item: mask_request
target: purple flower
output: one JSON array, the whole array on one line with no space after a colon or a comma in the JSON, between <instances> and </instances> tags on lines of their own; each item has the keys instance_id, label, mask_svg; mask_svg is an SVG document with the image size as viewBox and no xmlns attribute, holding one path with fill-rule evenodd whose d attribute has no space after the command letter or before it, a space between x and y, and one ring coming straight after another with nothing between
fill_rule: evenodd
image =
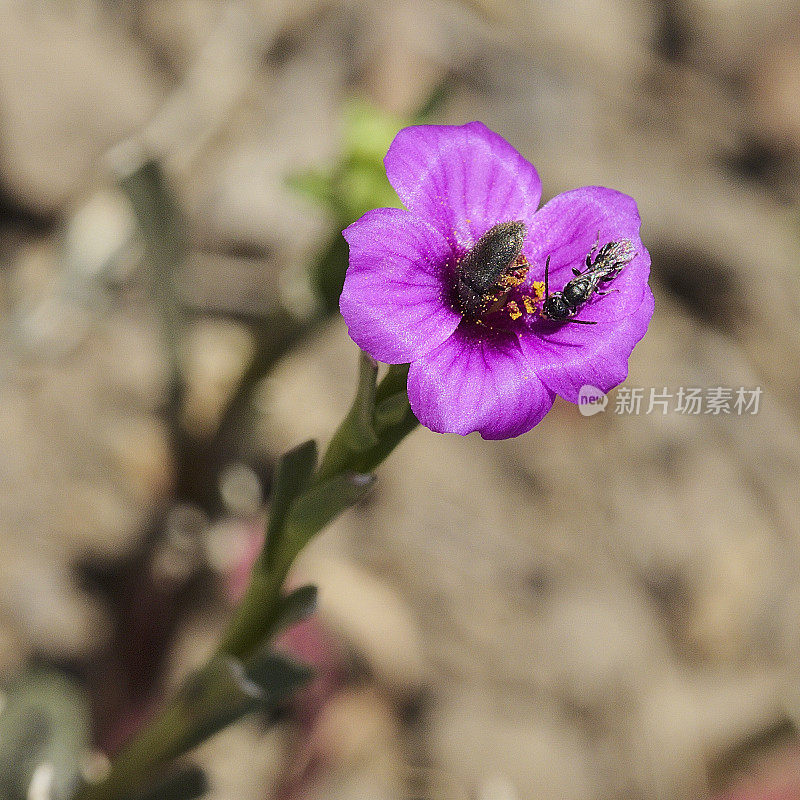
<instances>
[{"instance_id":1,"label":"purple flower","mask_svg":"<svg viewBox=\"0 0 800 800\"><path fill-rule=\"evenodd\" d=\"M383 208L370 211L343 232L350 248L350 263L339 305L353 340L365 351L383 363L409 363L408 390L411 407L422 424L435 431L465 434L478 430L487 439L509 438L529 431L546 415L557 394L574 403L584 383L608 391L626 378L628 357L645 332L653 312L653 297L647 283L651 258L639 238L640 218L633 198L604 187L586 187L560 194L537 211L542 187L537 171L509 143L477 121L463 126L415 126L399 131L385 158L387 176L407 210ZM608 252L617 253L617 265L588 288L573 281L570 288L577 301L558 317L559 295L543 310L543 282L549 257L549 293L560 292L576 277L573 267L587 273L586 258L608 267Z\"/></svg>"}]
</instances>

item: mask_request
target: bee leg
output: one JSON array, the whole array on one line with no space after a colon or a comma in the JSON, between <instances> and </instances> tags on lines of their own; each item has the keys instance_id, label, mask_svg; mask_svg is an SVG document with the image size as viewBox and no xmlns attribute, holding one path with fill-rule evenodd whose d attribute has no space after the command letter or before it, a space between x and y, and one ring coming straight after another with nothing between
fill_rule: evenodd
<instances>
[{"instance_id":1,"label":"bee leg","mask_svg":"<svg viewBox=\"0 0 800 800\"><path fill-rule=\"evenodd\" d=\"M598 291L596 292L596 296L604 296L611 293L618 292L621 290L614 288L616 289L611 289L604 291Z\"/></svg>"},{"instance_id":2,"label":"bee leg","mask_svg":"<svg viewBox=\"0 0 800 800\"><path fill-rule=\"evenodd\" d=\"M598 229L597 237L596 241L589 253L586 257L585 263L587 268L591 268L593 265L592 259L599 246L600 235L600 231Z\"/></svg>"},{"instance_id":3,"label":"bee leg","mask_svg":"<svg viewBox=\"0 0 800 800\"><path fill-rule=\"evenodd\" d=\"M597 324L597 322L593 321L573 319L569 319L564 322L577 324L592 325Z\"/></svg>"}]
</instances>

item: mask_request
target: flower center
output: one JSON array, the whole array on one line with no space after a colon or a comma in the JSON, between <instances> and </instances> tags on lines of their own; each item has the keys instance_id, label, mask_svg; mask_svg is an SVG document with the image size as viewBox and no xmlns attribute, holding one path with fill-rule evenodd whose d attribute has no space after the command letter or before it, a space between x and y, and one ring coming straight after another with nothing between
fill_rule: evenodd
<instances>
[{"instance_id":1,"label":"flower center","mask_svg":"<svg viewBox=\"0 0 800 800\"><path fill-rule=\"evenodd\" d=\"M529 264L521 250L526 232L526 225L521 220L497 224L484 234L473 247L458 261L456 275L456 297L458 305L464 317L483 325L492 326L517 320L525 314L532 314L536 309L536 302L543 294L535 283L533 296L518 291L528 276Z\"/></svg>"}]
</instances>

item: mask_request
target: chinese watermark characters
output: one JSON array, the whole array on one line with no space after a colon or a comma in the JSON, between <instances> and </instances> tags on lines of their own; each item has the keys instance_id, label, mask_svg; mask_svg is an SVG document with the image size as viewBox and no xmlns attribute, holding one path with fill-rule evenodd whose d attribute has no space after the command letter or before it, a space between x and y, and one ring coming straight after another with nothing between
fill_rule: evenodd
<instances>
[{"instance_id":1,"label":"chinese watermark characters","mask_svg":"<svg viewBox=\"0 0 800 800\"><path fill-rule=\"evenodd\" d=\"M739 416L754 415L758 413L762 387L680 387L671 392L668 387L650 388L620 386L616 392L613 412L620 415L661 414L675 413L685 415L728 415ZM584 385L579 392L578 405L581 414L588 416L604 411L610 402L608 396L594 386Z\"/></svg>"}]
</instances>

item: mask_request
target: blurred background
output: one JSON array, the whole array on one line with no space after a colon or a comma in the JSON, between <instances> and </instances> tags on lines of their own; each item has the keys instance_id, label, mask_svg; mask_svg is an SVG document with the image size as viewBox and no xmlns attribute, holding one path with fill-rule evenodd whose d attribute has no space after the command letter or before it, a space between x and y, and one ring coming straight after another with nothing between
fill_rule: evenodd
<instances>
[{"instance_id":1,"label":"blurred background","mask_svg":"<svg viewBox=\"0 0 800 800\"><path fill-rule=\"evenodd\" d=\"M298 700L268 719L251 718L204 744L191 758L206 772L214 800L401 798L523 800L800 799L800 324L800 6L789 0L413 0L407 2L335 0L21 0L0 3L0 770L0 798L47 800L77 769L93 775L211 650L242 589L259 541L273 463L283 450L309 437L328 438L352 399L358 356L335 309L348 253L339 231L370 207L397 204L380 162L395 131L411 122L463 123L478 118L514 144L540 170L546 198L579 185L609 185L637 198L652 259L656 312L647 335L633 354L627 386L676 393L679 387L762 387L758 414L707 415L614 413L615 394L605 412L589 418L562 401L531 434L501 444L416 430L384 466L368 500L346 514L306 552L293 580L320 584L320 614L286 633L282 646L317 667L317 678Z\"/></svg>"}]
</instances>

